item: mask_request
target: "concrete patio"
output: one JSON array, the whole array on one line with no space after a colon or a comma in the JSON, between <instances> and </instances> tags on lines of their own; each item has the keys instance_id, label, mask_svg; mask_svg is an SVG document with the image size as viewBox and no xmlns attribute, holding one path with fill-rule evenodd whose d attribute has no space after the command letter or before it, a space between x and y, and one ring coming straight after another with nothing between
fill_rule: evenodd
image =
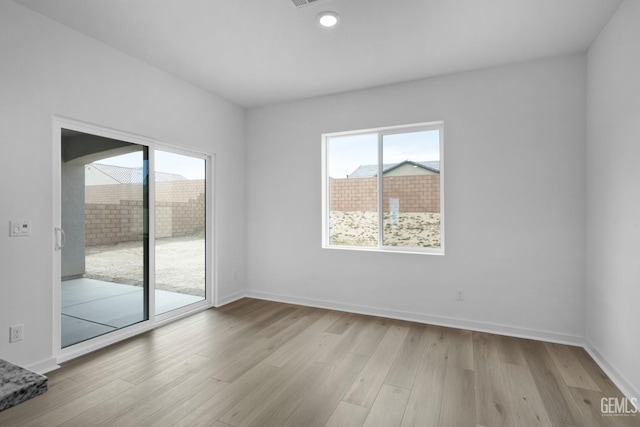
<instances>
[{"instance_id":1,"label":"concrete patio","mask_svg":"<svg viewBox=\"0 0 640 427\"><path fill-rule=\"evenodd\" d=\"M62 341L63 348L86 340L143 321L143 287L121 284L85 278L62 281L61 315ZM157 315L201 301L204 297L163 290L155 290L155 297L156 301L155 309Z\"/></svg>"}]
</instances>

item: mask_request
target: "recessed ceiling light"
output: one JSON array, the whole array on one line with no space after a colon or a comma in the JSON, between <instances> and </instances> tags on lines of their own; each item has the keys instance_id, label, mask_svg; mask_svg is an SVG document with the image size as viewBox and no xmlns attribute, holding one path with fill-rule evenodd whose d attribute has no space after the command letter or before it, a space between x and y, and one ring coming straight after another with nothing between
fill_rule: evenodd
<instances>
[{"instance_id":1,"label":"recessed ceiling light","mask_svg":"<svg viewBox=\"0 0 640 427\"><path fill-rule=\"evenodd\" d=\"M336 12L328 11L324 11L326 12L322 12L317 16L319 24L325 27L331 27L336 26L339 20L339 16Z\"/></svg>"}]
</instances>

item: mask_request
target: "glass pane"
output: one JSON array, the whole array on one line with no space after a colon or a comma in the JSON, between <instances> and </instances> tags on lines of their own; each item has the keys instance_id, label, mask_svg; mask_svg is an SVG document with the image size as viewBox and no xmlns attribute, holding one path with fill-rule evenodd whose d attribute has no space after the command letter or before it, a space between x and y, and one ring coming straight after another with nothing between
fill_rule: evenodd
<instances>
[{"instance_id":1,"label":"glass pane","mask_svg":"<svg viewBox=\"0 0 640 427\"><path fill-rule=\"evenodd\" d=\"M62 224L66 237L66 243L62 251L61 318L62 347L66 347L148 319L148 170L147 147L72 131L63 130L62 147Z\"/></svg>"},{"instance_id":2,"label":"glass pane","mask_svg":"<svg viewBox=\"0 0 640 427\"><path fill-rule=\"evenodd\" d=\"M329 245L335 245L369 247L378 247L378 216L377 181L378 167L377 134L364 134L362 135L331 137L327 143L327 163L329 179Z\"/></svg>"},{"instance_id":3,"label":"glass pane","mask_svg":"<svg viewBox=\"0 0 640 427\"><path fill-rule=\"evenodd\" d=\"M383 135L382 144L383 166L383 246L392 246L426 248L441 248L440 203L440 167L439 130L417 132Z\"/></svg>"},{"instance_id":4,"label":"glass pane","mask_svg":"<svg viewBox=\"0 0 640 427\"><path fill-rule=\"evenodd\" d=\"M163 151L155 150L156 180L155 187L155 251L156 263L155 286L156 314L160 314L204 300L206 296L205 253L206 198L205 191L205 160Z\"/></svg>"}]
</instances>

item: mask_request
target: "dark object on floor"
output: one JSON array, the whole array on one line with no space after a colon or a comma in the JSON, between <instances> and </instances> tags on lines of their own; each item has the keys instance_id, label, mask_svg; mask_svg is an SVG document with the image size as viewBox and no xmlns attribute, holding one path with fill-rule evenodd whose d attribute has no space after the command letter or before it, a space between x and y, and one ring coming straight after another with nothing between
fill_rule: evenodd
<instances>
[{"instance_id":1,"label":"dark object on floor","mask_svg":"<svg viewBox=\"0 0 640 427\"><path fill-rule=\"evenodd\" d=\"M48 388L48 379L46 377L0 359L0 412L46 392Z\"/></svg>"}]
</instances>

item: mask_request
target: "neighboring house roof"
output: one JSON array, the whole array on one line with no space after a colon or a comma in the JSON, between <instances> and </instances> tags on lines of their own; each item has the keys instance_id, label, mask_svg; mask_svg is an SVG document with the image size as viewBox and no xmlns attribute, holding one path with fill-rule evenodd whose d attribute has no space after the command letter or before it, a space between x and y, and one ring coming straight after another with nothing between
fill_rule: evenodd
<instances>
[{"instance_id":1,"label":"neighboring house roof","mask_svg":"<svg viewBox=\"0 0 640 427\"><path fill-rule=\"evenodd\" d=\"M416 162L407 160L397 163L383 164L383 174L406 164L417 166L436 173L440 173L440 161L420 161ZM347 176L350 178L357 178L376 177L378 173L378 165L360 165L353 173Z\"/></svg>"},{"instance_id":2,"label":"neighboring house roof","mask_svg":"<svg viewBox=\"0 0 640 427\"><path fill-rule=\"evenodd\" d=\"M123 184L138 184L142 183L142 168L132 168L94 163L85 166L90 166L103 173L117 182ZM178 181L183 181L188 179L182 175L156 171L155 176L155 182Z\"/></svg>"}]
</instances>

